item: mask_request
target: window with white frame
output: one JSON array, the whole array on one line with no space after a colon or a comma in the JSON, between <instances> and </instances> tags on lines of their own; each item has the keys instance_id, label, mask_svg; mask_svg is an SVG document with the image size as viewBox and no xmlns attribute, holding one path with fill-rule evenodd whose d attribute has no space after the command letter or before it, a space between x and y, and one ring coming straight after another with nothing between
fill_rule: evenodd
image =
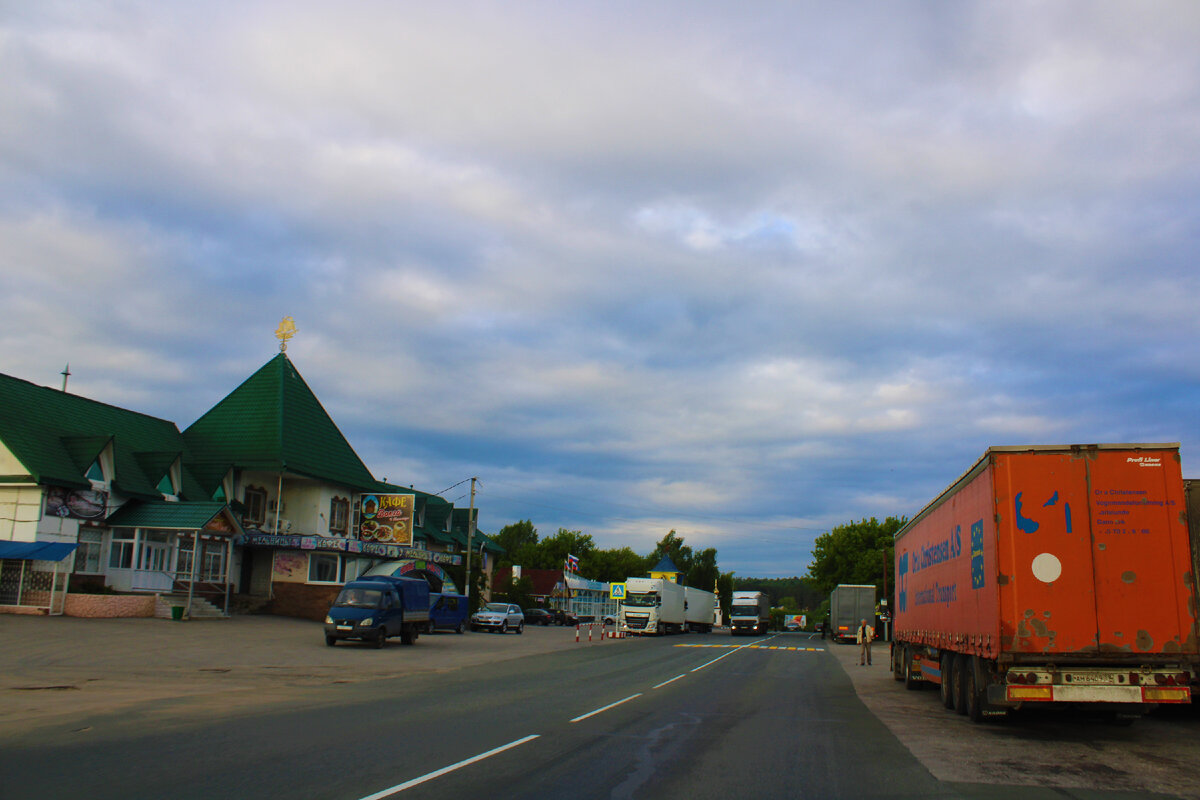
<instances>
[{"instance_id":1,"label":"window with white frame","mask_svg":"<svg viewBox=\"0 0 1200 800\"><path fill-rule=\"evenodd\" d=\"M79 532L79 542L75 558L75 571L81 573L102 573L101 561L103 534L100 530L85 530Z\"/></svg>"},{"instance_id":2,"label":"window with white frame","mask_svg":"<svg viewBox=\"0 0 1200 800\"><path fill-rule=\"evenodd\" d=\"M118 528L113 530L110 548L109 567L119 569L133 569L133 557L135 542L135 530L128 528Z\"/></svg>"},{"instance_id":3,"label":"window with white frame","mask_svg":"<svg viewBox=\"0 0 1200 800\"><path fill-rule=\"evenodd\" d=\"M187 536L181 536L178 545L176 560L176 574L183 577L190 577L192 569L193 548L194 542L192 538Z\"/></svg>"},{"instance_id":4,"label":"window with white frame","mask_svg":"<svg viewBox=\"0 0 1200 800\"><path fill-rule=\"evenodd\" d=\"M203 557L201 563L200 580L215 582L224 580L224 569L226 554L226 545L221 542L204 542L202 548Z\"/></svg>"},{"instance_id":5,"label":"window with white frame","mask_svg":"<svg viewBox=\"0 0 1200 800\"><path fill-rule=\"evenodd\" d=\"M266 519L267 493L265 489L251 486L247 486L244 495L245 512L243 518L245 522L260 524L264 523Z\"/></svg>"},{"instance_id":6,"label":"window with white frame","mask_svg":"<svg viewBox=\"0 0 1200 800\"><path fill-rule=\"evenodd\" d=\"M346 534L349 522L350 501L346 498L334 497L331 499L329 520L329 532L344 535Z\"/></svg>"},{"instance_id":7,"label":"window with white frame","mask_svg":"<svg viewBox=\"0 0 1200 800\"><path fill-rule=\"evenodd\" d=\"M343 583L343 565L341 556L337 554L311 553L309 557L309 571L308 582L313 583Z\"/></svg>"}]
</instances>

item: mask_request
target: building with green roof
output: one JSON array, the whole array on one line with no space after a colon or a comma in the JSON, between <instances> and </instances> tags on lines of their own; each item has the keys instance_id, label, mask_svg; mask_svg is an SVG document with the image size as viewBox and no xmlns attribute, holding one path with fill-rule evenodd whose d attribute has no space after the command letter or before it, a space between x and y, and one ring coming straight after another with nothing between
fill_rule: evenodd
<instances>
[{"instance_id":1,"label":"building with green roof","mask_svg":"<svg viewBox=\"0 0 1200 800\"><path fill-rule=\"evenodd\" d=\"M96 583L125 591L168 591L178 587L181 576L210 593L236 595L276 613L321 619L342 583L384 563L424 574L433 583L456 591L466 545L467 511L436 495L376 480L282 350L181 433L176 424L0 374L0 517L0 558L5 542L55 542L79 546L72 581L77 589ZM475 531L472 550L490 566L504 549ZM58 519L49 512L51 503L65 515Z\"/></svg>"}]
</instances>

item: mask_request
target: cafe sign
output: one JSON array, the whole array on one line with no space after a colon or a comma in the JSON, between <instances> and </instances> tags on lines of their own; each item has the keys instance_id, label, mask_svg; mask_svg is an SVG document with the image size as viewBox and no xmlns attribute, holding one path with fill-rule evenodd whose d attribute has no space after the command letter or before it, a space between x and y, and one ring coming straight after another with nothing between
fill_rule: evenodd
<instances>
[{"instance_id":1,"label":"cafe sign","mask_svg":"<svg viewBox=\"0 0 1200 800\"><path fill-rule=\"evenodd\" d=\"M359 535L364 544L373 542L403 546L411 546L413 542L413 523L415 504L415 494L367 494L361 499L361 520L359 530Z\"/></svg>"}]
</instances>

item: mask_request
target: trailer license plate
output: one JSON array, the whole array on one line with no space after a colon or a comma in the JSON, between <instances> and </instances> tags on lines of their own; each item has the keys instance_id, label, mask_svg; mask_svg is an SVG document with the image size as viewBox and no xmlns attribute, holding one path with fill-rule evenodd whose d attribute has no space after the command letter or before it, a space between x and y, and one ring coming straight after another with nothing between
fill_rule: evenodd
<instances>
[{"instance_id":1,"label":"trailer license plate","mask_svg":"<svg viewBox=\"0 0 1200 800\"><path fill-rule=\"evenodd\" d=\"M1068 673L1065 677L1067 682L1073 684L1089 684L1093 685L1104 684L1116 684L1114 676L1106 674L1090 674Z\"/></svg>"}]
</instances>

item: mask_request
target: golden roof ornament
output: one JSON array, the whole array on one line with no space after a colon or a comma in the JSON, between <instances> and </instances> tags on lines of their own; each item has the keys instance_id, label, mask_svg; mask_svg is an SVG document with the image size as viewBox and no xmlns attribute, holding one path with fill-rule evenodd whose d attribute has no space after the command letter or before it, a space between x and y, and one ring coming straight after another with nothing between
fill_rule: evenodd
<instances>
[{"instance_id":1,"label":"golden roof ornament","mask_svg":"<svg viewBox=\"0 0 1200 800\"><path fill-rule=\"evenodd\" d=\"M297 330L292 316L285 316L276 330L275 335L280 343L280 352L285 354L288 340L294 336Z\"/></svg>"}]
</instances>

